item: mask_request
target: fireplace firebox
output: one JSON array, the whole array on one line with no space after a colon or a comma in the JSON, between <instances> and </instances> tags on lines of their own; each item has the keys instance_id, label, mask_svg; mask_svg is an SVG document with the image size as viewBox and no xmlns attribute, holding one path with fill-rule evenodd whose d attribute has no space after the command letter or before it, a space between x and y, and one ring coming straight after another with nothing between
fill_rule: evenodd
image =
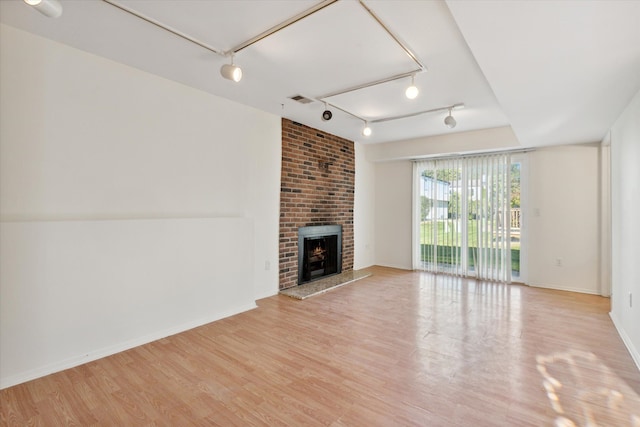
<instances>
[{"instance_id":1,"label":"fireplace firebox","mask_svg":"<svg viewBox=\"0 0 640 427\"><path fill-rule=\"evenodd\" d=\"M341 273L342 265L342 229L341 225L329 225L325 226L314 226L300 227L298 230L298 284L302 284L328 276L335 274Z\"/></svg>"}]
</instances>

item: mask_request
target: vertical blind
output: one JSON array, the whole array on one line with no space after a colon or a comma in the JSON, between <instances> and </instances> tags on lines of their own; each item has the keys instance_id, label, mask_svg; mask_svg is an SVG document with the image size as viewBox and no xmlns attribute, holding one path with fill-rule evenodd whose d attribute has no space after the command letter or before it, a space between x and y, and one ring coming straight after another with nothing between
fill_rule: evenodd
<instances>
[{"instance_id":1,"label":"vertical blind","mask_svg":"<svg viewBox=\"0 0 640 427\"><path fill-rule=\"evenodd\" d=\"M414 166L414 242L413 249L414 269L506 282L511 282L510 211L510 154L492 154L478 156L422 161L415 161Z\"/></svg>"}]
</instances>

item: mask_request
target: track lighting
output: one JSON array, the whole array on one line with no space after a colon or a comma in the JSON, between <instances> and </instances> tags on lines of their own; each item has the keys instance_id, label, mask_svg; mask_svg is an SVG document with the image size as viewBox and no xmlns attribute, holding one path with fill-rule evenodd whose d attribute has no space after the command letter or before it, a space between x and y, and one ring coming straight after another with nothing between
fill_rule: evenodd
<instances>
[{"instance_id":1,"label":"track lighting","mask_svg":"<svg viewBox=\"0 0 640 427\"><path fill-rule=\"evenodd\" d=\"M31 6L39 12L48 17L57 18L61 16L63 10L61 5L58 0L24 0L25 3Z\"/></svg>"},{"instance_id":2,"label":"track lighting","mask_svg":"<svg viewBox=\"0 0 640 427\"><path fill-rule=\"evenodd\" d=\"M451 114L452 110L452 108L449 108L449 115L444 119L444 123L447 127L451 128L455 128L455 127L457 123L456 121Z\"/></svg>"},{"instance_id":3,"label":"track lighting","mask_svg":"<svg viewBox=\"0 0 640 427\"><path fill-rule=\"evenodd\" d=\"M418 88L415 85L415 75L414 73L411 77L411 85L406 89L405 94L408 99L414 99L418 96L419 92Z\"/></svg>"},{"instance_id":4,"label":"track lighting","mask_svg":"<svg viewBox=\"0 0 640 427\"><path fill-rule=\"evenodd\" d=\"M223 77L227 79L231 80L235 82L239 82L242 78L242 69L234 64L234 58L232 54L231 59L231 64L226 64L221 67L220 72Z\"/></svg>"},{"instance_id":5,"label":"track lighting","mask_svg":"<svg viewBox=\"0 0 640 427\"><path fill-rule=\"evenodd\" d=\"M362 131L362 135L367 137L371 135L372 133L372 129L369 127L368 122L365 121L365 125Z\"/></svg>"}]
</instances>

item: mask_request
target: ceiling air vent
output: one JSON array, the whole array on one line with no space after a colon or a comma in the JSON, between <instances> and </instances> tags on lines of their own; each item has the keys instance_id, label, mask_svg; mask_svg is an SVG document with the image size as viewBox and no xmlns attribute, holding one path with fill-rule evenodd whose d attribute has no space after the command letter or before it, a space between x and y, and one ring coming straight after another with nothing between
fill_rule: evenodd
<instances>
[{"instance_id":1,"label":"ceiling air vent","mask_svg":"<svg viewBox=\"0 0 640 427\"><path fill-rule=\"evenodd\" d=\"M313 102L313 100L300 95L296 95L289 98L291 99L298 102L302 104L307 104Z\"/></svg>"}]
</instances>

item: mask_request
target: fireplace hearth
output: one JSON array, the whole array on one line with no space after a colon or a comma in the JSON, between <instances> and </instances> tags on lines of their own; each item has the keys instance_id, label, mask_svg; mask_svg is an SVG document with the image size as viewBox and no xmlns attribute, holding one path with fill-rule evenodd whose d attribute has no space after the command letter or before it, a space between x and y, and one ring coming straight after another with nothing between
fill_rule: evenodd
<instances>
[{"instance_id":1,"label":"fireplace hearth","mask_svg":"<svg viewBox=\"0 0 640 427\"><path fill-rule=\"evenodd\" d=\"M325 277L341 273L342 269L342 227L339 225L327 225L325 226L314 226L300 227L298 230L298 284L304 284Z\"/></svg>"}]
</instances>

